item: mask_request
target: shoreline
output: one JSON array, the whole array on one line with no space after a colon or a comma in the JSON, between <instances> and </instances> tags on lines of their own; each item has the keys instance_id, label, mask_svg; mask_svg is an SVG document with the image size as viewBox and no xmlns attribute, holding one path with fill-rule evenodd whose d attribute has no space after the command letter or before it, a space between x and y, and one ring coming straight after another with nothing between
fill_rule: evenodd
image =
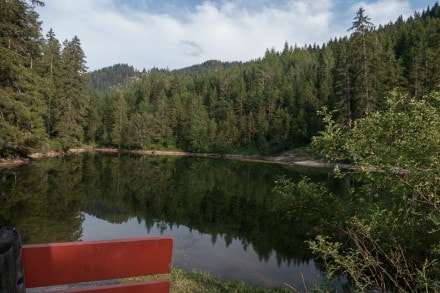
<instances>
[{"instance_id":1,"label":"shoreline","mask_svg":"<svg viewBox=\"0 0 440 293\"><path fill-rule=\"evenodd\" d=\"M66 152L57 152L53 151L45 153L41 152L31 154L26 158L22 158L0 159L0 169L11 168L30 163L34 160L49 158L60 157L78 153L89 152L118 153L127 153L143 155L170 156L186 156L212 158L221 158L239 160L256 162L260 162L298 166L318 168L326 168L331 169L337 166L343 168L348 167L344 164L328 163L323 161L300 157L290 156L272 156L250 155L225 154L215 153L196 153L177 151L147 150L131 150L111 148L82 147L70 149Z\"/></svg>"}]
</instances>

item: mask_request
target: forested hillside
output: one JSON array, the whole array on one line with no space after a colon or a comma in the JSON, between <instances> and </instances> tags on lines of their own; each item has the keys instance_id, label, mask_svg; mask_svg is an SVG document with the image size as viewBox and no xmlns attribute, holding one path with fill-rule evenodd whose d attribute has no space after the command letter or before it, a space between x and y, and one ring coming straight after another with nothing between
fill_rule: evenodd
<instances>
[{"instance_id":1,"label":"forested hillside","mask_svg":"<svg viewBox=\"0 0 440 293\"><path fill-rule=\"evenodd\" d=\"M243 63L241 62L222 62L218 60L211 60L201 63L203 64L194 65L180 69L174 70L171 72L174 73L186 75L193 76L223 69L225 69L233 65L240 65Z\"/></svg>"},{"instance_id":2,"label":"forested hillside","mask_svg":"<svg viewBox=\"0 0 440 293\"><path fill-rule=\"evenodd\" d=\"M438 87L440 79L439 57L440 37L440 7L436 5L421 14L417 13L405 21L402 17L386 26L375 27L364 10L360 9L354 17L349 36L332 40L325 44L302 47L292 46L286 43L283 52L267 50L263 58L251 62L223 64L215 61L195 67L191 70L172 71L152 69L141 75L139 81L128 83L125 88L93 97L94 108L92 127L88 133L88 139L100 144L129 148L176 148L197 152L217 151L232 152L237 151L266 153L273 153L309 143L312 136L322 128L321 119L316 112L323 106L337 111L338 121L349 127L353 120L374 112L382 107L388 93L393 90L404 92L419 98Z\"/></svg>"},{"instance_id":3,"label":"forested hillside","mask_svg":"<svg viewBox=\"0 0 440 293\"><path fill-rule=\"evenodd\" d=\"M116 64L110 67L107 67L88 73L87 76L91 90L93 91L104 92L121 87L121 86L132 78L136 78L140 74L134 67L127 64Z\"/></svg>"},{"instance_id":4,"label":"forested hillside","mask_svg":"<svg viewBox=\"0 0 440 293\"><path fill-rule=\"evenodd\" d=\"M440 83L440 9L438 4L422 13L416 13L408 19L400 18L387 26L375 27L363 9L359 9L347 36L319 45L315 44L302 47L285 44L283 51L267 50L263 58L244 63L237 62L225 63L210 61L203 65L176 71L154 69L137 72L133 67L122 64L86 74L85 59L79 39L75 37L60 44L52 30L45 37L41 35L38 17L33 8L40 1L0 0L1 25L0 38L0 148L3 156L12 149L28 152L38 149L68 148L85 144L130 148L176 149L197 152L240 152L269 154L308 144L312 138L323 126L317 111L324 106L337 112L337 120L349 128L354 120L380 109L390 91L397 90L419 98L436 89ZM88 86L87 75L94 89Z\"/></svg>"},{"instance_id":5,"label":"forested hillside","mask_svg":"<svg viewBox=\"0 0 440 293\"><path fill-rule=\"evenodd\" d=\"M134 67L127 64L115 64L115 65L99 69L88 73L87 76L91 90L103 93L113 89L119 89L127 83L129 83L138 80L141 75L146 73L145 68L141 72L134 68ZM171 71L172 74L179 74L187 76L193 76L207 73L221 69L224 69L235 63L242 64L238 62L223 62L216 60L210 60L203 63ZM154 68L150 70L156 70L159 72L165 73L169 72L168 70Z\"/></svg>"}]
</instances>

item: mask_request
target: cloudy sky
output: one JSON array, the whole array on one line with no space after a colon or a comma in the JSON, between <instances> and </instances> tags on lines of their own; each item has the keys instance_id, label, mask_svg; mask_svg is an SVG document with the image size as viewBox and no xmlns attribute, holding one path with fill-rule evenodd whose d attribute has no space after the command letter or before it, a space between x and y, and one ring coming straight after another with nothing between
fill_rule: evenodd
<instances>
[{"instance_id":1,"label":"cloudy sky","mask_svg":"<svg viewBox=\"0 0 440 293\"><path fill-rule=\"evenodd\" d=\"M290 45L321 44L332 38L346 35L357 10L360 6L364 7L372 22L377 25L395 21L400 14L406 17L429 6L433 6L436 0L248 0L66 0L44 0L46 6L36 9L43 23L43 35L52 28L60 41L78 36L86 55L89 71L119 63L126 63L139 69L156 67L161 68L176 69L204 62L213 59L224 61L249 61L263 56L267 48L282 49L286 40Z\"/></svg>"}]
</instances>

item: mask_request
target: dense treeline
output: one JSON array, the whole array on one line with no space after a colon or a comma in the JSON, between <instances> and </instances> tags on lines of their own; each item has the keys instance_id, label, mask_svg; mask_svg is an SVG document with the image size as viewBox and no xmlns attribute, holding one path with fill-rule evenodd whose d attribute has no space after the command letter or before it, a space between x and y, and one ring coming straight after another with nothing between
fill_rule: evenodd
<instances>
[{"instance_id":1,"label":"dense treeline","mask_svg":"<svg viewBox=\"0 0 440 293\"><path fill-rule=\"evenodd\" d=\"M146 70L144 69L140 72L132 66L125 64L115 64L115 65L92 71L87 74L87 76L91 90L99 92L106 92L112 89L121 89L125 83L136 81L141 74L146 74ZM216 60L210 60L203 63L171 71L170 73L188 76L193 76L221 69L225 69L234 64L241 64L241 62L223 62ZM169 70L161 69L152 69L164 73L170 72Z\"/></svg>"},{"instance_id":2,"label":"dense treeline","mask_svg":"<svg viewBox=\"0 0 440 293\"><path fill-rule=\"evenodd\" d=\"M312 45L300 48L286 44L282 52L268 49L263 58L245 63L224 63L213 61L181 71L173 71L153 69L139 74L138 80L129 82L124 88L94 96L95 109L93 126L88 133L88 139L99 144L130 148L176 148L198 152L232 152L237 151L267 153L272 153L309 143L312 136L322 129L322 122L316 113L323 105L338 112L338 120L349 128L353 121L383 108L385 98L391 90L397 89L418 98L435 89L440 82L439 53L440 10L438 4L422 13L418 13L406 20L401 17L394 23L376 28L361 7L352 21L351 36L332 40L322 46Z\"/></svg>"},{"instance_id":3,"label":"dense treeline","mask_svg":"<svg viewBox=\"0 0 440 293\"><path fill-rule=\"evenodd\" d=\"M0 0L0 146L0 157L15 151L27 152L37 149L45 149L49 147L49 139L54 139L65 148L80 144L84 141L84 128L86 116L86 108L89 104L87 96L88 87L86 77L85 57L81 47L80 40L75 36L71 41L65 40L61 46L52 29L47 33L46 37L42 37L38 16L34 10L35 5L44 5L41 1L12 1Z\"/></svg>"},{"instance_id":4,"label":"dense treeline","mask_svg":"<svg viewBox=\"0 0 440 293\"><path fill-rule=\"evenodd\" d=\"M357 12L348 36L332 40L321 46L316 44L303 47L291 46L287 43L282 51L267 50L263 58L245 63L225 63L210 61L203 65L176 71L153 69L141 72L128 65L118 65L101 70L100 74L88 74L96 91L88 91L85 57L77 37L60 44L52 30L45 37L41 36L38 17L33 8L41 1L2 0L0 9L2 29L0 33L0 89L2 98L0 102L0 148L3 156L11 148L25 152L56 147L65 149L85 143L128 148L178 149L197 152L249 152L266 154L308 144L312 136L324 127L316 112L324 106L338 111L338 120L350 128L353 121L382 108L384 99L388 92L396 88L418 98L435 89L439 84L440 9L438 4L405 20L401 16L396 22L376 28L362 8ZM121 80L130 80L122 87Z\"/></svg>"},{"instance_id":5,"label":"dense treeline","mask_svg":"<svg viewBox=\"0 0 440 293\"><path fill-rule=\"evenodd\" d=\"M112 66L100 69L87 74L87 76L91 90L101 92L105 92L111 89L117 88L121 86L131 78L135 78L139 73L134 67L127 64L116 64Z\"/></svg>"}]
</instances>

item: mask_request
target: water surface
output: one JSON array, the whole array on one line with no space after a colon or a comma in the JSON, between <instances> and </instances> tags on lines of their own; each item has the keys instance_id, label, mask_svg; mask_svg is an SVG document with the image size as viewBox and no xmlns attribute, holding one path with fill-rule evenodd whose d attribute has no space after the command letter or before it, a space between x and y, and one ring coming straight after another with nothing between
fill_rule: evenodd
<instances>
[{"instance_id":1,"label":"water surface","mask_svg":"<svg viewBox=\"0 0 440 293\"><path fill-rule=\"evenodd\" d=\"M292 222L273 211L273 187L276 179L282 176L296 180L305 174L316 180L327 181L327 174L321 170L289 167L279 165L218 159L86 153L62 158L46 159L13 169L0 170L0 226L13 226L19 228L24 243L39 243L169 235L174 238L173 266L189 270L202 270L225 278L238 279L270 288L289 284L299 290L321 283L323 279L321 272L303 241L309 238L314 218L304 214L302 220Z\"/></svg>"}]
</instances>

